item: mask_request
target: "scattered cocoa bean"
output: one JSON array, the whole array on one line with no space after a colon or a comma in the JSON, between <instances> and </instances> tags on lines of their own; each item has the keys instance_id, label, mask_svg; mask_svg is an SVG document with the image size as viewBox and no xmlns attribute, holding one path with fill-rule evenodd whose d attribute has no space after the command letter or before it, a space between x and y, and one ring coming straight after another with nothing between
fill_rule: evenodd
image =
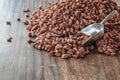
<instances>
[{"instance_id":1,"label":"scattered cocoa bean","mask_svg":"<svg viewBox=\"0 0 120 80\"><path fill-rule=\"evenodd\" d=\"M27 19L28 18L31 17L27 14L25 15Z\"/></svg>"},{"instance_id":2,"label":"scattered cocoa bean","mask_svg":"<svg viewBox=\"0 0 120 80\"><path fill-rule=\"evenodd\" d=\"M29 24L28 20L25 20L23 21L24 25L28 25Z\"/></svg>"},{"instance_id":3,"label":"scattered cocoa bean","mask_svg":"<svg viewBox=\"0 0 120 80\"><path fill-rule=\"evenodd\" d=\"M17 21L21 21L21 19L19 18L17 18Z\"/></svg>"},{"instance_id":4,"label":"scattered cocoa bean","mask_svg":"<svg viewBox=\"0 0 120 80\"><path fill-rule=\"evenodd\" d=\"M8 25L11 25L11 22L10 21L6 21L7 26Z\"/></svg>"},{"instance_id":5,"label":"scattered cocoa bean","mask_svg":"<svg viewBox=\"0 0 120 80\"><path fill-rule=\"evenodd\" d=\"M7 42L12 42L12 39L14 38L10 37L7 39Z\"/></svg>"},{"instance_id":6,"label":"scattered cocoa bean","mask_svg":"<svg viewBox=\"0 0 120 80\"><path fill-rule=\"evenodd\" d=\"M22 11L24 12L27 13L25 12L30 12L29 8L27 8Z\"/></svg>"},{"instance_id":7,"label":"scattered cocoa bean","mask_svg":"<svg viewBox=\"0 0 120 80\"><path fill-rule=\"evenodd\" d=\"M29 44L34 43L34 41L30 39L28 41Z\"/></svg>"}]
</instances>

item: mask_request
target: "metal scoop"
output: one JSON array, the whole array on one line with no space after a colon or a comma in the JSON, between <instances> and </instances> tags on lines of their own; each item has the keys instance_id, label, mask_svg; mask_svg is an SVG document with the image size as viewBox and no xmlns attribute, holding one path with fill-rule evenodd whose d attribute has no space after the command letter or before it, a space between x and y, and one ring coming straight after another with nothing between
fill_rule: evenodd
<instances>
[{"instance_id":1,"label":"metal scoop","mask_svg":"<svg viewBox=\"0 0 120 80\"><path fill-rule=\"evenodd\" d=\"M95 23L90 25L78 32L78 33L82 33L88 35L89 37L89 38L85 40L82 44L83 45L89 42L95 41L101 38L104 34L104 25L103 24L109 20L111 18L115 16L118 12L115 10L114 10L103 20L101 20L103 21L99 23Z\"/></svg>"}]
</instances>

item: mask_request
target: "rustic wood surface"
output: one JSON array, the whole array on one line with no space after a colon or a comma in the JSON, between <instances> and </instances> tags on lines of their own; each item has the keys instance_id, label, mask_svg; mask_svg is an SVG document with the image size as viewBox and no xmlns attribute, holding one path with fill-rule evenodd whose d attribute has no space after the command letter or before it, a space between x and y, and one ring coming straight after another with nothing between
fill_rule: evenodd
<instances>
[{"instance_id":1,"label":"rustic wood surface","mask_svg":"<svg viewBox=\"0 0 120 80\"><path fill-rule=\"evenodd\" d=\"M29 14L31 14L33 10L35 10L39 5L40 4L44 7L46 7L47 6L49 2L53 2L55 0L0 0L0 80L120 80L120 55L116 56L107 56L93 53L93 54L88 55L84 58L80 59L76 59L64 60L60 58L49 57L49 56L47 53L43 52L41 52L35 49L30 45L27 42L28 37L26 36L27 32L25 27L22 22L17 22L17 18L20 17L22 21L25 17L25 13L21 12L27 7L29 7L31 11ZM12 43L8 43L6 40L11 36L13 37L13 39ZM10 20L12 25L10 26L6 25L6 20ZM120 4L120 0L117 1L119 1L118 3Z\"/></svg>"}]
</instances>

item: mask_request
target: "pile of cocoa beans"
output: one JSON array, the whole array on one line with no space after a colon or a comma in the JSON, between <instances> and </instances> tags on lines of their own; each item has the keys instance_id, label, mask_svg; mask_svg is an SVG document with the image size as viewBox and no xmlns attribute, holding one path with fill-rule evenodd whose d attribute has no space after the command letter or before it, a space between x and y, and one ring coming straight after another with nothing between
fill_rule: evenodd
<instances>
[{"instance_id":1,"label":"pile of cocoa beans","mask_svg":"<svg viewBox=\"0 0 120 80\"><path fill-rule=\"evenodd\" d=\"M52 56L60 57L65 59L70 58L78 58L83 57L87 54L89 54L96 50L97 53L101 53L109 55L115 55L119 53L120 53L120 8L114 1L110 0L59 0L51 4L46 8L39 7L38 9L33 12L33 14L30 19L29 25L27 26L27 30L29 31L28 35L30 39L27 41L30 43L32 43L33 47L34 47L39 50L43 50L46 51ZM99 40L95 42L93 42L83 46L81 44L90 36L88 36L84 34L78 34L77 32L79 31L90 24L94 23L98 23L101 21L113 10L117 10L119 14L117 15L106 23L105 26L105 33L103 37Z\"/></svg>"}]
</instances>

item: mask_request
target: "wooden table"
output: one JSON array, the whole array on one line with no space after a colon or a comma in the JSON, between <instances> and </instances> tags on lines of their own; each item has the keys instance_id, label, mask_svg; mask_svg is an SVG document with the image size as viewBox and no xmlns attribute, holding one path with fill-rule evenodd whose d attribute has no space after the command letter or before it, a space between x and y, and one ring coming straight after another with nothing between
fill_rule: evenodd
<instances>
[{"instance_id":1,"label":"wooden table","mask_svg":"<svg viewBox=\"0 0 120 80\"><path fill-rule=\"evenodd\" d=\"M21 11L27 7L29 7L31 11L31 12L36 9L39 5L40 4L44 7L46 7L47 6L49 2L53 2L55 0L0 0L0 80L120 80L120 55L116 56L108 56L97 54L93 54L95 53L86 56L85 58L81 59L76 59L64 60L60 58L49 57L47 53L43 52L41 52L35 49L30 45L27 42L28 37L27 37L26 33L27 34L26 28L23 24L22 22L17 22L17 18L19 17L23 20L25 17L24 13ZM8 37L9 37L12 36L13 38L13 42L11 43L9 43L6 41ZM6 25L6 20L10 20L12 24L11 26ZM118 0L119 2L117 3L120 3L120 1Z\"/></svg>"}]
</instances>

